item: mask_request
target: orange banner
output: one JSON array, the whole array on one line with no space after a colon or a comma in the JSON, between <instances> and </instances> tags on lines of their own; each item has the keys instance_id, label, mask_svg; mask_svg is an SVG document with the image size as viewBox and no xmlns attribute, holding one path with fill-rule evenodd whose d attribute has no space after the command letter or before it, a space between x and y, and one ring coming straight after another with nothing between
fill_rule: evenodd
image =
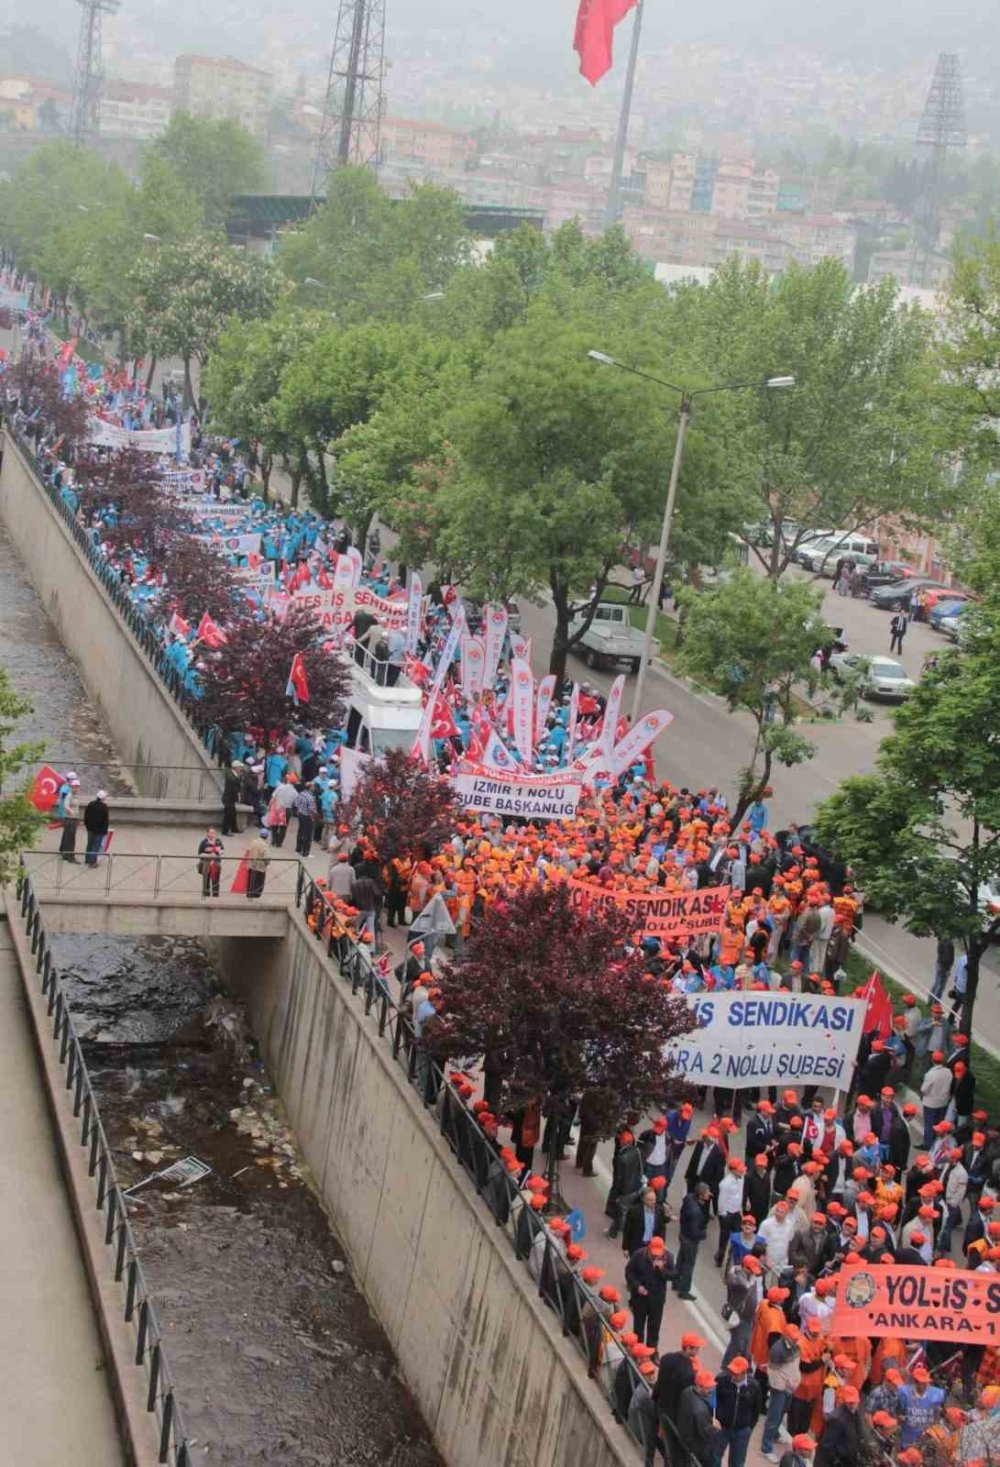
<instances>
[{"instance_id":1,"label":"orange banner","mask_svg":"<svg viewBox=\"0 0 1000 1467\"><path fill-rule=\"evenodd\" d=\"M606 888L599 883L573 876L568 883L573 905L580 911L597 910L612 906L624 912L642 934L666 940L716 934L721 928L731 888L727 886L712 887L690 892L669 892L653 887L644 892L622 892Z\"/></svg>"},{"instance_id":2,"label":"orange banner","mask_svg":"<svg viewBox=\"0 0 1000 1467\"><path fill-rule=\"evenodd\" d=\"M970 1273L926 1267L862 1264L842 1269L829 1333L835 1336L899 1337L910 1340L940 1339L962 1344L1000 1344L1000 1275Z\"/></svg>"}]
</instances>

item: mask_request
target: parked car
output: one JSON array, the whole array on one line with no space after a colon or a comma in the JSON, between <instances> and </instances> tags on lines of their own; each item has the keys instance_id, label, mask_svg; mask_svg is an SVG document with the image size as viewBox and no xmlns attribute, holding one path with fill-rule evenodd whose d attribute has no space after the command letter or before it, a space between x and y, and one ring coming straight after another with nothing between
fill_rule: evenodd
<instances>
[{"instance_id":1,"label":"parked car","mask_svg":"<svg viewBox=\"0 0 1000 1467\"><path fill-rule=\"evenodd\" d=\"M879 655L869 656L854 652L833 653L830 659L830 671L837 681L843 681L851 674L858 674L862 696L873 698L883 698L889 701L902 701L912 693L916 685L899 662L892 658Z\"/></svg>"},{"instance_id":2,"label":"parked car","mask_svg":"<svg viewBox=\"0 0 1000 1467\"><path fill-rule=\"evenodd\" d=\"M914 577L917 573L913 567L903 562L882 560L870 565L865 572L864 580L866 589L869 593L878 587Z\"/></svg>"},{"instance_id":3,"label":"parked car","mask_svg":"<svg viewBox=\"0 0 1000 1467\"><path fill-rule=\"evenodd\" d=\"M876 588L871 594L870 599L871 604L883 610L894 611L902 609L909 611L912 593L917 587L932 588L941 588L941 583L927 578L911 577Z\"/></svg>"},{"instance_id":4,"label":"parked car","mask_svg":"<svg viewBox=\"0 0 1000 1467\"><path fill-rule=\"evenodd\" d=\"M850 534L837 534L811 543L799 557L799 563L808 570L832 576L839 560L846 558L857 560L861 557L871 556L874 560L879 555L877 542L864 535Z\"/></svg>"},{"instance_id":5,"label":"parked car","mask_svg":"<svg viewBox=\"0 0 1000 1467\"><path fill-rule=\"evenodd\" d=\"M829 529L806 531L796 547L791 557L793 561L801 564L802 558L819 540L828 539L837 534L837 530Z\"/></svg>"},{"instance_id":6,"label":"parked car","mask_svg":"<svg viewBox=\"0 0 1000 1467\"><path fill-rule=\"evenodd\" d=\"M962 614L967 603L967 598L956 600L939 600L933 607L927 617L928 624L933 628L940 631L944 629L943 623Z\"/></svg>"},{"instance_id":7,"label":"parked car","mask_svg":"<svg viewBox=\"0 0 1000 1467\"><path fill-rule=\"evenodd\" d=\"M963 603L970 599L968 593L954 588L944 587L931 587L926 590L923 600L925 611L928 615L940 604L947 602Z\"/></svg>"}]
</instances>

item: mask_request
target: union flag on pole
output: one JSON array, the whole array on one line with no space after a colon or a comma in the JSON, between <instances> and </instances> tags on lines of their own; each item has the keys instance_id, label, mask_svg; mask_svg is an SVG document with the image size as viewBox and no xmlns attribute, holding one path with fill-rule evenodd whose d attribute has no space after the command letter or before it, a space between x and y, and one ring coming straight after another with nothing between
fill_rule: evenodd
<instances>
[{"instance_id":1,"label":"union flag on pole","mask_svg":"<svg viewBox=\"0 0 1000 1467\"><path fill-rule=\"evenodd\" d=\"M197 640L214 649L222 646L227 642L226 634L213 620L206 611L200 621L196 633Z\"/></svg>"},{"instance_id":2,"label":"union flag on pole","mask_svg":"<svg viewBox=\"0 0 1000 1467\"><path fill-rule=\"evenodd\" d=\"M302 654L297 652L293 658L286 688L286 697L291 698L296 707L310 702L310 694Z\"/></svg>"},{"instance_id":3,"label":"union flag on pole","mask_svg":"<svg viewBox=\"0 0 1000 1467\"><path fill-rule=\"evenodd\" d=\"M613 52L613 33L616 26L636 4L638 0L580 0L573 45L580 58L580 73L594 86L611 67Z\"/></svg>"},{"instance_id":4,"label":"union flag on pole","mask_svg":"<svg viewBox=\"0 0 1000 1467\"><path fill-rule=\"evenodd\" d=\"M57 801L58 793L62 780L57 771L47 764L43 764L36 774L28 791L28 799L40 813L46 813L54 807Z\"/></svg>"}]
</instances>

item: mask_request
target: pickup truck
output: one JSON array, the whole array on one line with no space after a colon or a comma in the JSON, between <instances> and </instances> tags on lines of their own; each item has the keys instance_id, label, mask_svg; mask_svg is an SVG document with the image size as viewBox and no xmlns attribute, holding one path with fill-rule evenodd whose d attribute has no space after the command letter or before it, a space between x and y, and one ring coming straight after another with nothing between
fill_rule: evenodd
<instances>
[{"instance_id":1,"label":"pickup truck","mask_svg":"<svg viewBox=\"0 0 1000 1467\"><path fill-rule=\"evenodd\" d=\"M573 648L590 669L621 662L628 663L632 672L638 672L641 664L644 634L631 625L628 608L624 604L609 602L598 604L591 624L580 640L575 643ZM575 635L586 621L586 613L580 612L570 622L570 636ZM659 643L654 639L652 649L653 657L659 651Z\"/></svg>"}]
</instances>

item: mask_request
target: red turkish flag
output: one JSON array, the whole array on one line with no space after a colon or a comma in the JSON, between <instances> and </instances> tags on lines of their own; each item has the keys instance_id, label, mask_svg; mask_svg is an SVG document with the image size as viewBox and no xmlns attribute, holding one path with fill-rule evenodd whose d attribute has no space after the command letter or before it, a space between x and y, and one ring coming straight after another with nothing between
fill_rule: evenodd
<instances>
[{"instance_id":1,"label":"red turkish flag","mask_svg":"<svg viewBox=\"0 0 1000 1467\"><path fill-rule=\"evenodd\" d=\"M439 693L436 698L432 714L430 735L432 739L450 739L459 732L458 728L451 710L446 702Z\"/></svg>"},{"instance_id":2,"label":"red turkish flag","mask_svg":"<svg viewBox=\"0 0 1000 1467\"><path fill-rule=\"evenodd\" d=\"M580 72L593 86L612 67L613 29L636 4L638 0L580 0L573 45L580 58Z\"/></svg>"},{"instance_id":3,"label":"red turkish flag","mask_svg":"<svg viewBox=\"0 0 1000 1467\"><path fill-rule=\"evenodd\" d=\"M56 805L59 788L62 782L61 776L49 765L43 764L37 773L28 791L28 798L38 811L45 814Z\"/></svg>"},{"instance_id":4,"label":"red turkish flag","mask_svg":"<svg viewBox=\"0 0 1000 1467\"><path fill-rule=\"evenodd\" d=\"M877 1037L884 1040L892 1031L892 1005L891 1000L883 985L878 971L874 971L861 996L866 999L867 1005L863 1023L863 1033L867 1034L873 1030L877 1031Z\"/></svg>"}]
</instances>

